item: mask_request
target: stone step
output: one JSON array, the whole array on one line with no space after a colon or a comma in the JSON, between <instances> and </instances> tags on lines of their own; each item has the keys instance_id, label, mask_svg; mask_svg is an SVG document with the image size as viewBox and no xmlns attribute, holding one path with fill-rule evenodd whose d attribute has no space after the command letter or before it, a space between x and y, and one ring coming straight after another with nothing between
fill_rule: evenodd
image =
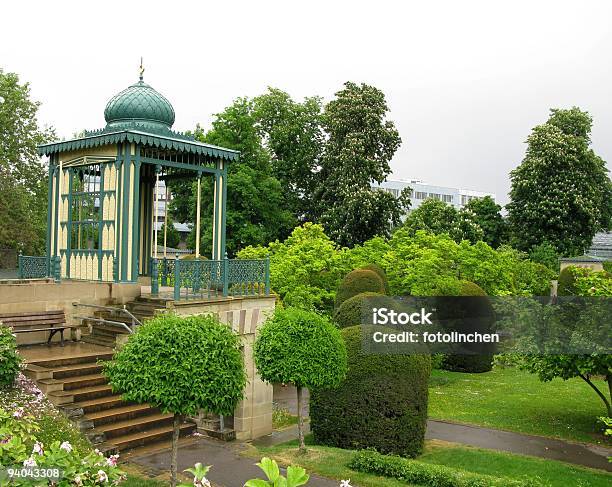
<instances>
[{"instance_id":1,"label":"stone step","mask_svg":"<svg viewBox=\"0 0 612 487\"><path fill-rule=\"evenodd\" d=\"M117 437L103 443L99 448L109 452L117 452L126 450L161 441L166 440L172 437L173 428L172 423L168 426L159 427L144 431ZM185 423L180 426L180 435L183 436L189 435L195 431L196 425L192 423Z\"/></svg>"},{"instance_id":2,"label":"stone step","mask_svg":"<svg viewBox=\"0 0 612 487\"><path fill-rule=\"evenodd\" d=\"M106 384L108 382L106 377L98 372L97 374L93 374L69 377L60 379L43 379L38 381L38 385L42 392L47 393L55 391L67 391L81 389L83 388Z\"/></svg>"},{"instance_id":3,"label":"stone step","mask_svg":"<svg viewBox=\"0 0 612 487\"><path fill-rule=\"evenodd\" d=\"M116 346L115 338L107 337L98 335L94 335L90 334L91 335L82 335L81 341L97 345L113 348Z\"/></svg>"},{"instance_id":4,"label":"stone step","mask_svg":"<svg viewBox=\"0 0 612 487\"><path fill-rule=\"evenodd\" d=\"M111 360L113 356L113 350L109 348L108 352L97 352L77 354L71 356L40 358L28 362L28 366L30 364L49 369L57 368L69 365L97 363L99 361Z\"/></svg>"},{"instance_id":5,"label":"stone step","mask_svg":"<svg viewBox=\"0 0 612 487\"><path fill-rule=\"evenodd\" d=\"M58 405L63 405L75 402L79 402L112 395L112 387L108 384L102 384L104 385L99 385L66 391L62 390L49 392L47 395L53 404Z\"/></svg>"},{"instance_id":6,"label":"stone step","mask_svg":"<svg viewBox=\"0 0 612 487\"><path fill-rule=\"evenodd\" d=\"M71 405L71 407L82 409L84 414L87 415L110 409L116 407L128 404L130 404L122 400L121 395L110 395L102 397L76 402Z\"/></svg>"},{"instance_id":7,"label":"stone step","mask_svg":"<svg viewBox=\"0 0 612 487\"><path fill-rule=\"evenodd\" d=\"M123 403L122 405L99 411L86 414L83 418L91 421L96 428L102 425L132 419L149 414L158 414L160 409L154 408L147 404L136 404L126 405Z\"/></svg>"},{"instance_id":8,"label":"stone step","mask_svg":"<svg viewBox=\"0 0 612 487\"><path fill-rule=\"evenodd\" d=\"M173 418L172 414L155 413L130 419L123 420L100 425L94 428L93 432L103 434L107 440L117 437L145 431L168 425L172 425Z\"/></svg>"},{"instance_id":9,"label":"stone step","mask_svg":"<svg viewBox=\"0 0 612 487\"><path fill-rule=\"evenodd\" d=\"M114 339L118 335L129 334L129 331L122 327L108 324L104 324L96 323L92 329L92 336L106 337Z\"/></svg>"},{"instance_id":10,"label":"stone step","mask_svg":"<svg viewBox=\"0 0 612 487\"><path fill-rule=\"evenodd\" d=\"M52 378L56 379L60 379L79 376L94 374L102 372L102 364L98 363L85 363L83 364L77 364L69 365L58 367L51 369Z\"/></svg>"}]
</instances>

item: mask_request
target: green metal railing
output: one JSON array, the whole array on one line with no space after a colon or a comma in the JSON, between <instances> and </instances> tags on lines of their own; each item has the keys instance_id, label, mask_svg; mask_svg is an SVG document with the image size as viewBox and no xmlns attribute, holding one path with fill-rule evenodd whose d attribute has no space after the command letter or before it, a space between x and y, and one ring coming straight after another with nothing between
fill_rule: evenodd
<instances>
[{"instance_id":1,"label":"green metal railing","mask_svg":"<svg viewBox=\"0 0 612 487\"><path fill-rule=\"evenodd\" d=\"M188 299L208 298L222 296L246 296L269 295L270 289L270 267L269 258L263 259L226 259L219 260L197 259L179 259L177 254L176 259L151 259L151 294L155 296L159 295L161 287L172 288L171 294L175 300Z\"/></svg>"},{"instance_id":2,"label":"green metal railing","mask_svg":"<svg viewBox=\"0 0 612 487\"><path fill-rule=\"evenodd\" d=\"M25 256L20 253L18 259L18 275L20 279L31 279L51 277L58 281L60 280L60 265L61 261L59 257L35 256Z\"/></svg>"}]
</instances>

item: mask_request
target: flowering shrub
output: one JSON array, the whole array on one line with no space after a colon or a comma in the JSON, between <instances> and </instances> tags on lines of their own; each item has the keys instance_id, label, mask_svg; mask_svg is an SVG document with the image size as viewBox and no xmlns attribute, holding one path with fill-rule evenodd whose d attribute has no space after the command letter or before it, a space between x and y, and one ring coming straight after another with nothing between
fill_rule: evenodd
<instances>
[{"instance_id":1,"label":"flowering shrub","mask_svg":"<svg viewBox=\"0 0 612 487\"><path fill-rule=\"evenodd\" d=\"M113 484L117 485L125 478L124 474L117 466L118 455L112 455L107 458L97 450L84 455L75 449L69 441L55 441L47 446L37 440L36 435L40 429L33 415L24 412L24 408L18 408L11 412L0 409L0 464L4 466L23 467L35 467L43 469L60 469L62 477L53 484L59 487L78 486L88 487ZM50 480L14 479L12 485L48 485Z\"/></svg>"},{"instance_id":2,"label":"flowering shrub","mask_svg":"<svg viewBox=\"0 0 612 487\"><path fill-rule=\"evenodd\" d=\"M15 336L12 332L12 328L5 326L0 323L0 387L5 386L10 386L14 381L19 371L19 367L21 360L16 351L16 340Z\"/></svg>"}]
</instances>

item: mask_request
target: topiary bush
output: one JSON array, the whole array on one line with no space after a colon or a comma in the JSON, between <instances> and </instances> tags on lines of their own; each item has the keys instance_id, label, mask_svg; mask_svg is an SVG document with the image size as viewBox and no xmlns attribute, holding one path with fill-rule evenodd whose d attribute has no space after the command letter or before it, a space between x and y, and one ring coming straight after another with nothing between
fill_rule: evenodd
<instances>
[{"instance_id":1,"label":"topiary bush","mask_svg":"<svg viewBox=\"0 0 612 487\"><path fill-rule=\"evenodd\" d=\"M385 305L391 309L397 308L397 305L393 299L378 293L372 292L364 292L356 295L344 301L334 313L334 322L341 328L345 328L362 324L362 312L364 301L376 298L376 304Z\"/></svg>"},{"instance_id":2,"label":"topiary bush","mask_svg":"<svg viewBox=\"0 0 612 487\"><path fill-rule=\"evenodd\" d=\"M395 453L403 456L414 457L422 453L427 417L428 393L428 382L431 369L430 355L399 355L365 354L362 350L361 327L350 327L340 330L346 344L349 369L345 380L340 386L329 389L311 389L310 409L311 427L315 441L320 444L349 449L360 448L373 448L384 453Z\"/></svg>"},{"instance_id":3,"label":"topiary bush","mask_svg":"<svg viewBox=\"0 0 612 487\"><path fill-rule=\"evenodd\" d=\"M442 305L437 307L441 313L446 313L453 319L458 319L459 327L464 320L478 319L478 323L482 328L476 331L485 333L490 332L490 327L494 319L494 311L489 299L480 299L487 296L486 292L474 282L462 281L458 296L474 298L470 299L452 300L441 298ZM492 370L495 351L495 344L476 344L474 350L479 353L469 353L470 344L464 344L465 354L446 354L442 362L442 369L452 371L470 373L482 373ZM489 353L480 353L484 349ZM453 309L443 309L449 307Z\"/></svg>"},{"instance_id":4,"label":"topiary bush","mask_svg":"<svg viewBox=\"0 0 612 487\"><path fill-rule=\"evenodd\" d=\"M574 296L578 294L576 286L576 279L577 277L575 272L576 268L572 266L568 266L563 269L560 273L558 279L557 295L562 296Z\"/></svg>"},{"instance_id":5,"label":"topiary bush","mask_svg":"<svg viewBox=\"0 0 612 487\"><path fill-rule=\"evenodd\" d=\"M383 282L385 290L385 294L388 295L390 294L390 291L388 279L386 273L383 268L376 264L368 264L368 265L361 267L361 269L370 270L376 273L380 277Z\"/></svg>"},{"instance_id":6,"label":"topiary bush","mask_svg":"<svg viewBox=\"0 0 612 487\"><path fill-rule=\"evenodd\" d=\"M17 346L15 335L13 335L11 328L3 325L0 322L0 387L5 387L13 384L18 373L21 359L16 350Z\"/></svg>"},{"instance_id":7,"label":"topiary bush","mask_svg":"<svg viewBox=\"0 0 612 487\"><path fill-rule=\"evenodd\" d=\"M335 305L335 309L338 309L343 302L356 295L366 292L372 292L382 294L386 293L384 283L380 276L374 271L365 269L355 269L346 275L341 282L336 294Z\"/></svg>"}]
</instances>

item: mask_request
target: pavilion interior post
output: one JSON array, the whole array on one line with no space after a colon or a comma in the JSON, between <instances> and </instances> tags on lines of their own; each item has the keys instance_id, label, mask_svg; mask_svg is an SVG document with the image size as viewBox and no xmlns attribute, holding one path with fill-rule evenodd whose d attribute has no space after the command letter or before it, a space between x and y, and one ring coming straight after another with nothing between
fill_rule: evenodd
<instances>
[{"instance_id":1,"label":"pavilion interior post","mask_svg":"<svg viewBox=\"0 0 612 487\"><path fill-rule=\"evenodd\" d=\"M201 205L201 173L198 173L197 184L197 196L196 219L196 238L195 249L196 259L200 258L200 227Z\"/></svg>"},{"instance_id":2,"label":"pavilion interior post","mask_svg":"<svg viewBox=\"0 0 612 487\"><path fill-rule=\"evenodd\" d=\"M153 222L154 234L154 240L153 244L154 254L154 258L157 259L158 255L157 245L158 239L158 230L157 226L158 218L158 198L159 176L159 170L160 170L159 166L156 166L156 178L154 192L154 218Z\"/></svg>"},{"instance_id":3,"label":"pavilion interior post","mask_svg":"<svg viewBox=\"0 0 612 487\"><path fill-rule=\"evenodd\" d=\"M167 237L168 215L168 183L166 179L165 185L165 189L164 222L164 258L166 258L167 254L166 248L167 246Z\"/></svg>"}]
</instances>

